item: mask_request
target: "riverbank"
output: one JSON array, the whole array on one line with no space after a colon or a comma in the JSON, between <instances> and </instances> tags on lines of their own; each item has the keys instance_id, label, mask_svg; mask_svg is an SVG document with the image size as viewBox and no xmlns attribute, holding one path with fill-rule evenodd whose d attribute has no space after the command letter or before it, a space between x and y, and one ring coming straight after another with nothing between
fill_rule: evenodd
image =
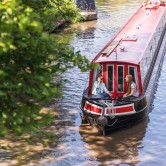
<instances>
[{"instance_id":1,"label":"riverbank","mask_svg":"<svg viewBox=\"0 0 166 166\"><path fill-rule=\"evenodd\" d=\"M95 11L81 11L80 14L83 18L83 21L90 21L97 20L97 10L93 10Z\"/></svg>"},{"instance_id":2,"label":"riverbank","mask_svg":"<svg viewBox=\"0 0 166 166\"><path fill-rule=\"evenodd\" d=\"M80 11L79 13L81 17L81 19L76 23L79 23L84 22L97 20L97 12L96 10L94 11ZM54 28L51 32L52 33L56 33L60 32L64 30L64 28L68 27L73 24L75 23L70 23L66 21L63 19L64 20L59 20L55 23L55 27Z\"/></svg>"}]
</instances>

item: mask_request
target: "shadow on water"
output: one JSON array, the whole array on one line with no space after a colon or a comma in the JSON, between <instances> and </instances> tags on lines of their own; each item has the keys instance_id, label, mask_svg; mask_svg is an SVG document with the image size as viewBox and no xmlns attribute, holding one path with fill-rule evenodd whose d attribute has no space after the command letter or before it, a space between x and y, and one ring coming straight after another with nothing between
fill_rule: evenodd
<instances>
[{"instance_id":1,"label":"shadow on water","mask_svg":"<svg viewBox=\"0 0 166 166\"><path fill-rule=\"evenodd\" d=\"M89 74L88 72L82 73L76 68L67 71L63 76L65 80L67 78L70 80L64 85L63 90L64 94L60 110L64 113L62 123L64 127L65 136L60 139L60 144L55 148L59 155L55 156L51 162L44 163L44 165L66 166L88 166L90 165L95 166L100 165L104 166L115 165L132 165L151 166L164 165L164 153L161 152L166 149L165 142L166 134L164 127L161 126L166 124L166 116L162 114L166 109L165 105L166 99L163 99L163 93L166 92L166 86L163 87L163 83L166 75L166 70L162 71L163 75L160 79L158 88L154 96L156 97L153 102L154 102L151 113L149 114L149 118L132 127L120 130L116 132L110 133L105 137L99 135L97 131L88 124L81 124L81 121L79 113L79 105L82 93ZM97 54L118 31L133 14L138 8L143 1L121 0L96 0L96 4L98 8L98 20L84 23L79 23L72 25L64 31L61 35L64 39L69 38L69 45L75 48L76 51L80 50L80 53L85 56L90 60ZM64 121L66 119L71 123L65 124ZM166 64L162 67L166 69Z\"/></svg>"},{"instance_id":2,"label":"shadow on water","mask_svg":"<svg viewBox=\"0 0 166 166\"><path fill-rule=\"evenodd\" d=\"M79 39L91 39L95 38L95 37L94 33L95 29L94 27L88 27L90 28L86 28L84 31L83 29L80 31L78 31L76 37Z\"/></svg>"},{"instance_id":3,"label":"shadow on water","mask_svg":"<svg viewBox=\"0 0 166 166\"><path fill-rule=\"evenodd\" d=\"M76 67L64 73L63 78L69 80L63 87L64 94L62 99L56 107L53 102L50 107L58 110L53 127L57 128L59 135L59 144L53 146L47 150L41 149L37 152L37 147L32 147L26 151L27 146L23 143L21 147L25 149L25 154L23 158L21 157L22 149L19 149L15 141L13 145L18 156L14 156L6 151L7 153L0 151L1 160L0 161L0 166L2 160L6 162L6 166L11 157L12 159L20 161L18 165L49 166L96 166L100 165L105 166L131 165L148 166L165 166L165 160L166 146L165 144L166 132L165 128L166 124L166 105L165 107L166 99L164 96L166 91L166 87L164 83L166 78L166 60L165 60L162 67L163 69L159 80L157 83L158 86L154 97L153 105L149 115L149 119L145 120L138 124L132 127L124 129L111 133L104 137L98 134L98 132L88 124L81 124L79 104L80 102L82 93L85 87L85 82L87 82L89 73L88 72L82 73ZM75 48L76 51L80 50L80 53L85 56L90 60L98 53L133 14L138 8L142 2L142 0L135 1L131 0L96 0L96 4L98 8L98 20L84 23L78 23L66 28L63 32L54 36L57 38L63 43L67 44ZM15 163L8 165L16 165ZM28 159L28 152L30 157Z\"/></svg>"},{"instance_id":4,"label":"shadow on water","mask_svg":"<svg viewBox=\"0 0 166 166\"><path fill-rule=\"evenodd\" d=\"M81 124L80 128L79 129L80 133L83 138L83 140L87 143L87 147L91 152L91 154L94 158L95 156L100 163L101 164L107 165L114 164L136 164L140 162L138 158L137 158L139 153L139 149L143 148L142 141L145 136L146 131L148 122L148 119L144 119L142 122L132 127L119 130L115 132L109 132L107 136L103 136L99 134L95 128L93 128L88 124Z\"/></svg>"}]
</instances>

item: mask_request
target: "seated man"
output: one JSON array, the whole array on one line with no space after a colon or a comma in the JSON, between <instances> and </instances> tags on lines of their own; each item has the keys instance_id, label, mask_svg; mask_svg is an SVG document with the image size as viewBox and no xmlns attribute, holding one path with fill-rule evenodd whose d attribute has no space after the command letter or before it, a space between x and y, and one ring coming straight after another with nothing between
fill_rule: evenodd
<instances>
[{"instance_id":1,"label":"seated man","mask_svg":"<svg viewBox=\"0 0 166 166\"><path fill-rule=\"evenodd\" d=\"M93 96L91 97L102 98L106 98L111 97L111 95L107 89L104 82L103 81L103 77L102 76L98 76L97 79L97 81L95 81L93 86L92 93Z\"/></svg>"}]
</instances>

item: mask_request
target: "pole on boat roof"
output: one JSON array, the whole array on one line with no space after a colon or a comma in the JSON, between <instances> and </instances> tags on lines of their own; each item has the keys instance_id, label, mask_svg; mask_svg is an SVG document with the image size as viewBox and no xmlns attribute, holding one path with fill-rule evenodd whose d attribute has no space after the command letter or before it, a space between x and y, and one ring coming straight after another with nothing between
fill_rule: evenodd
<instances>
[{"instance_id":1,"label":"pole on boat roof","mask_svg":"<svg viewBox=\"0 0 166 166\"><path fill-rule=\"evenodd\" d=\"M115 49L116 59L117 62L117 46Z\"/></svg>"}]
</instances>

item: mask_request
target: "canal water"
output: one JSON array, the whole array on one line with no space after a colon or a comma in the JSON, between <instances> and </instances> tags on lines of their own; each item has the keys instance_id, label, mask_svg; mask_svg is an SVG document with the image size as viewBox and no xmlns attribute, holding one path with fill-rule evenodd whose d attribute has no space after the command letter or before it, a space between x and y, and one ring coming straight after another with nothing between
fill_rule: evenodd
<instances>
[{"instance_id":1,"label":"canal water","mask_svg":"<svg viewBox=\"0 0 166 166\"><path fill-rule=\"evenodd\" d=\"M119 165L124 166L130 165L147 166L162 166L166 165L166 161L165 157L166 153L166 96L165 98L166 90L165 82L166 78L166 58L163 63L159 78L156 84L156 88L152 102L152 106L148 118L139 124L135 126L112 133L110 133L104 137L98 134L95 129L90 126L81 122L80 114L81 114L79 106L83 90L87 84L89 72L81 73L79 69L75 68L68 71L63 75L63 79L68 79L68 80L63 87L63 96L58 107L60 114L55 122L55 125L59 125L60 130L58 134L63 135L60 139L59 144L52 148L51 153L47 153L42 157L50 157L50 162L41 162L42 165L51 166L96 166L100 165L105 166ZM98 20L95 21L79 23L72 25L59 34L59 38L62 42L67 43L72 47L90 60L97 54L118 31L135 12L143 2L139 0L135 1L131 0L96 0L96 4L98 12Z\"/></svg>"}]
</instances>

